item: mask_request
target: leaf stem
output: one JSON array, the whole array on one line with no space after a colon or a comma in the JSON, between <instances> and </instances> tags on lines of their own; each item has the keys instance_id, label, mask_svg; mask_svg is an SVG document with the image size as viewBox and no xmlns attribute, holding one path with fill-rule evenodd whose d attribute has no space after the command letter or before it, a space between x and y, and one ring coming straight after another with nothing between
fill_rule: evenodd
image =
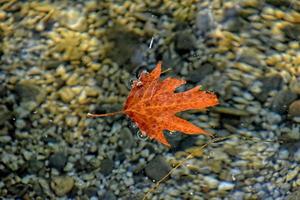
<instances>
[{"instance_id":1,"label":"leaf stem","mask_svg":"<svg viewBox=\"0 0 300 200\"><path fill-rule=\"evenodd\" d=\"M87 117L95 118L100 117L112 116L118 114L122 114L125 112L121 111L117 111L117 112L108 113L100 114L95 114L87 113Z\"/></svg>"}]
</instances>

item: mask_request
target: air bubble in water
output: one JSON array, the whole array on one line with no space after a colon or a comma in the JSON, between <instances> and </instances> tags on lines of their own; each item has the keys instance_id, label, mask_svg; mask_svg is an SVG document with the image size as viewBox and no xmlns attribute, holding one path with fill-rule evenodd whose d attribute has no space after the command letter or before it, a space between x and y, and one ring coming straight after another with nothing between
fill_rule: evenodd
<instances>
[{"instance_id":1,"label":"air bubble in water","mask_svg":"<svg viewBox=\"0 0 300 200\"><path fill-rule=\"evenodd\" d=\"M144 140L144 141L148 139L148 136L144 133L142 133L139 129L137 132L137 137L142 140Z\"/></svg>"}]
</instances>

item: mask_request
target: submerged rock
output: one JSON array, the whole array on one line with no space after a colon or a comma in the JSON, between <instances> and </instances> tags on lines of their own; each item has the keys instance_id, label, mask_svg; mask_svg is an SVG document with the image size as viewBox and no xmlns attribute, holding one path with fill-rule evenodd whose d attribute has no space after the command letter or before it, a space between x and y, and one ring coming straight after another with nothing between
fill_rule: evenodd
<instances>
[{"instance_id":1,"label":"submerged rock","mask_svg":"<svg viewBox=\"0 0 300 200\"><path fill-rule=\"evenodd\" d=\"M291 117L300 117L300 100L295 100L297 101L292 102L289 107L288 111L288 115Z\"/></svg>"},{"instance_id":2,"label":"submerged rock","mask_svg":"<svg viewBox=\"0 0 300 200\"><path fill-rule=\"evenodd\" d=\"M60 171L64 171L63 170L66 164L68 159L65 153L61 152L59 152L54 154L49 157L49 167L55 168L56 169Z\"/></svg>"},{"instance_id":3,"label":"submerged rock","mask_svg":"<svg viewBox=\"0 0 300 200\"><path fill-rule=\"evenodd\" d=\"M72 177L68 176L58 176L53 178L52 177L50 185L52 190L53 190L56 195L60 197L65 195L69 193L72 189L74 185L74 179Z\"/></svg>"},{"instance_id":4,"label":"submerged rock","mask_svg":"<svg viewBox=\"0 0 300 200\"><path fill-rule=\"evenodd\" d=\"M271 110L278 113L282 114L286 112L288 110L288 106L297 98L297 95L294 93L288 90L283 90L279 92L278 92L276 96L274 96L272 103Z\"/></svg>"},{"instance_id":5,"label":"submerged rock","mask_svg":"<svg viewBox=\"0 0 300 200\"><path fill-rule=\"evenodd\" d=\"M150 161L147 165L145 169L146 175L152 180L158 181L164 177L171 169L170 165L167 163L163 156L156 156L155 158Z\"/></svg>"}]
</instances>

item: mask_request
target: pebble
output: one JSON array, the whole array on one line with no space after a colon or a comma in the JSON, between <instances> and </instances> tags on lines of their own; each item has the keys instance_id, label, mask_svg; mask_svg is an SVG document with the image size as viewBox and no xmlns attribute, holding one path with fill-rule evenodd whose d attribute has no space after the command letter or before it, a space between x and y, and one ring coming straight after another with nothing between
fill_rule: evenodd
<instances>
[{"instance_id":1,"label":"pebble","mask_svg":"<svg viewBox=\"0 0 300 200\"><path fill-rule=\"evenodd\" d=\"M300 39L300 38L299 34L298 34L300 30L300 26L298 25L294 25L290 24L290 25L285 26L282 30L284 34L286 37L296 41Z\"/></svg>"},{"instance_id":2,"label":"pebble","mask_svg":"<svg viewBox=\"0 0 300 200\"><path fill-rule=\"evenodd\" d=\"M280 114L282 114L288 110L288 106L295 100L296 100L297 96L296 94L291 92L292 91L286 90L282 90L279 92L274 96L272 101L271 110Z\"/></svg>"},{"instance_id":3,"label":"pebble","mask_svg":"<svg viewBox=\"0 0 300 200\"><path fill-rule=\"evenodd\" d=\"M204 9L199 11L196 16L196 23L195 21L196 26L202 35L208 32L214 28L214 19L211 17L213 16L210 10L208 9Z\"/></svg>"},{"instance_id":4,"label":"pebble","mask_svg":"<svg viewBox=\"0 0 300 200\"><path fill-rule=\"evenodd\" d=\"M60 171L64 171L63 170L68 160L68 158L66 154L62 152L57 152L59 153L55 153L49 157L49 167L54 168Z\"/></svg>"},{"instance_id":5,"label":"pebble","mask_svg":"<svg viewBox=\"0 0 300 200\"><path fill-rule=\"evenodd\" d=\"M100 172L105 176L110 175L114 167L114 163L111 159L107 158L103 160L102 159L100 166Z\"/></svg>"},{"instance_id":6,"label":"pebble","mask_svg":"<svg viewBox=\"0 0 300 200\"><path fill-rule=\"evenodd\" d=\"M89 197L89 198L93 197L97 197L98 195L98 188L94 186L90 186L86 188L83 190L83 193Z\"/></svg>"},{"instance_id":7,"label":"pebble","mask_svg":"<svg viewBox=\"0 0 300 200\"><path fill-rule=\"evenodd\" d=\"M297 101L292 102L289 107L288 111L288 115L291 117L300 117L300 100L295 100Z\"/></svg>"},{"instance_id":8,"label":"pebble","mask_svg":"<svg viewBox=\"0 0 300 200\"><path fill-rule=\"evenodd\" d=\"M27 162L28 166L28 172L32 174L37 174L42 168L43 170L44 164L42 161L35 159L37 158L33 158L31 159Z\"/></svg>"},{"instance_id":9,"label":"pebble","mask_svg":"<svg viewBox=\"0 0 300 200\"><path fill-rule=\"evenodd\" d=\"M192 70L188 72L187 79L195 83L202 81L205 77L214 72L214 68L215 69L213 65L208 63L202 64L201 62L198 62L194 63L195 70Z\"/></svg>"},{"instance_id":10,"label":"pebble","mask_svg":"<svg viewBox=\"0 0 300 200\"><path fill-rule=\"evenodd\" d=\"M221 113L227 114L235 116L249 116L250 114L250 113L244 110L239 109L230 107L219 106L217 107L213 107L212 110L216 112Z\"/></svg>"},{"instance_id":11,"label":"pebble","mask_svg":"<svg viewBox=\"0 0 300 200\"><path fill-rule=\"evenodd\" d=\"M186 51L190 51L196 48L196 38L193 34L192 32L186 31L181 31L177 33L175 37L175 49L179 52Z\"/></svg>"},{"instance_id":12,"label":"pebble","mask_svg":"<svg viewBox=\"0 0 300 200\"><path fill-rule=\"evenodd\" d=\"M296 162L297 160L300 164L300 148L294 153L294 158Z\"/></svg>"},{"instance_id":13,"label":"pebble","mask_svg":"<svg viewBox=\"0 0 300 200\"><path fill-rule=\"evenodd\" d=\"M64 87L58 91L58 94L63 101L67 103L68 103L72 100L73 100L76 94L73 91L70 87Z\"/></svg>"},{"instance_id":14,"label":"pebble","mask_svg":"<svg viewBox=\"0 0 300 200\"><path fill-rule=\"evenodd\" d=\"M163 156L162 156L159 155L154 158L146 165L145 170L147 176L152 180L158 181L162 179L171 169L170 165L168 164Z\"/></svg>"},{"instance_id":15,"label":"pebble","mask_svg":"<svg viewBox=\"0 0 300 200\"><path fill-rule=\"evenodd\" d=\"M78 117L76 116L67 116L65 119L67 125L71 127L76 127L76 126L78 122Z\"/></svg>"},{"instance_id":16,"label":"pebble","mask_svg":"<svg viewBox=\"0 0 300 200\"><path fill-rule=\"evenodd\" d=\"M16 83L15 90L16 92L21 101L25 102L28 101L34 101L39 103L43 101L45 99L46 95L45 91L40 88L42 87L40 87L31 80L22 80L24 81L20 81L17 85Z\"/></svg>"},{"instance_id":17,"label":"pebble","mask_svg":"<svg viewBox=\"0 0 300 200\"><path fill-rule=\"evenodd\" d=\"M104 195L102 195L100 199L107 200L117 200L117 198L114 193L110 191L106 191Z\"/></svg>"},{"instance_id":18,"label":"pebble","mask_svg":"<svg viewBox=\"0 0 300 200\"><path fill-rule=\"evenodd\" d=\"M69 193L72 189L74 185L74 179L72 177L68 176L56 176L51 179L50 186L51 188L57 196L61 197Z\"/></svg>"},{"instance_id":19,"label":"pebble","mask_svg":"<svg viewBox=\"0 0 300 200\"><path fill-rule=\"evenodd\" d=\"M210 189L214 189L218 187L219 183L219 181L215 178L211 176L205 176L203 179L203 180L207 185Z\"/></svg>"},{"instance_id":20,"label":"pebble","mask_svg":"<svg viewBox=\"0 0 300 200\"><path fill-rule=\"evenodd\" d=\"M299 171L299 167L296 167L296 168L288 173L286 177L286 181L289 181L293 179L297 176Z\"/></svg>"},{"instance_id":21,"label":"pebble","mask_svg":"<svg viewBox=\"0 0 300 200\"><path fill-rule=\"evenodd\" d=\"M286 200L299 200L300 192L300 190L298 189L294 191L289 194L286 198Z\"/></svg>"},{"instance_id":22,"label":"pebble","mask_svg":"<svg viewBox=\"0 0 300 200\"><path fill-rule=\"evenodd\" d=\"M282 87L283 81L282 77L279 75L272 75L274 76L269 76L258 79L262 84L261 90L262 91L257 94L254 94L257 99L263 102L267 99L268 96L270 91L274 90L278 90Z\"/></svg>"},{"instance_id":23,"label":"pebble","mask_svg":"<svg viewBox=\"0 0 300 200\"><path fill-rule=\"evenodd\" d=\"M226 182L224 181L225 182L221 182L218 187L218 190L221 191L226 191L231 190L236 186L234 184L230 182Z\"/></svg>"},{"instance_id":24,"label":"pebble","mask_svg":"<svg viewBox=\"0 0 300 200\"><path fill-rule=\"evenodd\" d=\"M289 155L289 151L286 149L282 150L280 150L279 153L279 158L282 159L288 159Z\"/></svg>"},{"instance_id":25,"label":"pebble","mask_svg":"<svg viewBox=\"0 0 300 200\"><path fill-rule=\"evenodd\" d=\"M120 135L121 133L120 139L122 142L122 148L125 149L130 149L134 144L134 138L132 133L129 128L126 127L120 130Z\"/></svg>"},{"instance_id":26,"label":"pebble","mask_svg":"<svg viewBox=\"0 0 300 200\"><path fill-rule=\"evenodd\" d=\"M5 105L0 105L0 125L3 125L12 115L12 114L7 108Z\"/></svg>"}]
</instances>

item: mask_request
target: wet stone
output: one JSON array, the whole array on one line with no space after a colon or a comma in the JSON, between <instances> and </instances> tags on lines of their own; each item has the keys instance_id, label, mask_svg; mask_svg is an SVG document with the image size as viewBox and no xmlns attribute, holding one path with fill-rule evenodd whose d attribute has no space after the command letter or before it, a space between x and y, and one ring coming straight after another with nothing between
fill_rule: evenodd
<instances>
[{"instance_id":1,"label":"wet stone","mask_svg":"<svg viewBox=\"0 0 300 200\"><path fill-rule=\"evenodd\" d=\"M196 63L193 65L197 68L194 70L189 72L187 78L189 80L194 83L202 81L206 76L213 73L214 71L214 66L212 64L208 63L203 63L205 64L200 63Z\"/></svg>"},{"instance_id":2,"label":"wet stone","mask_svg":"<svg viewBox=\"0 0 300 200\"><path fill-rule=\"evenodd\" d=\"M0 125L4 124L12 115L12 114L7 108L5 105L0 105Z\"/></svg>"},{"instance_id":3,"label":"wet stone","mask_svg":"<svg viewBox=\"0 0 300 200\"><path fill-rule=\"evenodd\" d=\"M291 103L292 102L297 98L297 95L294 93L288 90L283 90L279 92L274 97L272 101L271 110L277 113L281 114L285 113L288 109L288 107Z\"/></svg>"},{"instance_id":4,"label":"wet stone","mask_svg":"<svg viewBox=\"0 0 300 200\"><path fill-rule=\"evenodd\" d=\"M109 175L112 171L114 167L114 162L110 159L107 158L107 159L102 160L100 166L100 172L105 176Z\"/></svg>"},{"instance_id":5,"label":"wet stone","mask_svg":"<svg viewBox=\"0 0 300 200\"><path fill-rule=\"evenodd\" d=\"M299 40L300 38L299 31L300 33L300 25L287 25L289 26L285 26L282 31L283 31L284 35L288 38L294 40Z\"/></svg>"},{"instance_id":6,"label":"wet stone","mask_svg":"<svg viewBox=\"0 0 300 200\"><path fill-rule=\"evenodd\" d=\"M215 178L211 176L205 176L203 180L207 185L210 189L214 189L218 187L219 183L219 181Z\"/></svg>"},{"instance_id":7,"label":"wet stone","mask_svg":"<svg viewBox=\"0 0 300 200\"><path fill-rule=\"evenodd\" d=\"M278 90L282 87L283 81L282 77L279 75L273 75L275 76L264 77L258 80L262 83L262 85L261 92L257 94L253 94L258 100L262 101L262 102L266 100L270 91L274 90Z\"/></svg>"},{"instance_id":8,"label":"wet stone","mask_svg":"<svg viewBox=\"0 0 300 200\"><path fill-rule=\"evenodd\" d=\"M205 9L198 12L196 18L196 26L200 32L200 34L204 34L208 32L214 28L214 22L213 20L211 11L209 9Z\"/></svg>"},{"instance_id":9,"label":"wet stone","mask_svg":"<svg viewBox=\"0 0 300 200\"><path fill-rule=\"evenodd\" d=\"M210 110L212 110L219 113L235 116L249 116L250 114L250 113L244 110L239 109L230 107L217 106L219 107L215 107Z\"/></svg>"},{"instance_id":10,"label":"wet stone","mask_svg":"<svg viewBox=\"0 0 300 200\"><path fill-rule=\"evenodd\" d=\"M255 52L255 50L251 51L246 51L242 53L242 55L236 60L239 62L245 63L249 65L257 67L261 67L261 63L260 59L256 56L257 54L258 56L259 52Z\"/></svg>"},{"instance_id":11,"label":"wet stone","mask_svg":"<svg viewBox=\"0 0 300 200\"><path fill-rule=\"evenodd\" d=\"M289 107L288 111L288 115L291 117L300 117L300 100L295 100L297 101L292 102Z\"/></svg>"},{"instance_id":12,"label":"wet stone","mask_svg":"<svg viewBox=\"0 0 300 200\"><path fill-rule=\"evenodd\" d=\"M54 168L60 171L64 171L63 170L66 164L68 159L65 153L61 152L59 152L54 154L49 157L49 167Z\"/></svg>"},{"instance_id":13,"label":"wet stone","mask_svg":"<svg viewBox=\"0 0 300 200\"><path fill-rule=\"evenodd\" d=\"M8 195L7 197L11 196L9 197L13 198L18 199L22 197L27 193L29 189L29 185L28 185L21 183L17 183L13 185L12 185L7 188L8 190Z\"/></svg>"},{"instance_id":14,"label":"wet stone","mask_svg":"<svg viewBox=\"0 0 300 200\"><path fill-rule=\"evenodd\" d=\"M113 192L109 191L107 193L106 191L104 195L101 196L103 197L99 199L112 200L117 200L117 198L114 194Z\"/></svg>"},{"instance_id":15,"label":"wet stone","mask_svg":"<svg viewBox=\"0 0 300 200\"><path fill-rule=\"evenodd\" d=\"M8 174L9 176L10 171L6 166L0 163L0 178L3 178L7 176Z\"/></svg>"},{"instance_id":16,"label":"wet stone","mask_svg":"<svg viewBox=\"0 0 300 200\"><path fill-rule=\"evenodd\" d=\"M126 128L124 128L120 131L121 133L120 139L122 142L122 148L124 149L128 149L132 147L134 143L134 139L132 134L130 130L131 129L124 127Z\"/></svg>"},{"instance_id":17,"label":"wet stone","mask_svg":"<svg viewBox=\"0 0 300 200\"><path fill-rule=\"evenodd\" d=\"M164 157L159 155L152 159L147 165L145 169L146 175L152 180L158 181L162 179L171 169L170 165L168 164L164 158Z\"/></svg>"},{"instance_id":18,"label":"wet stone","mask_svg":"<svg viewBox=\"0 0 300 200\"><path fill-rule=\"evenodd\" d=\"M33 174L37 174L44 166L44 163L43 162L38 160L34 158L33 158L29 160L28 163L28 169L27 169L29 173Z\"/></svg>"},{"instance_id":19,"label":"wet stone","mask_svg":"<svg viewBox=\"0 0 300 200\"><path fill-rule=\"evenodd\" d=\"M117 28L111 29L108 34L110 40L114 42L114 46L115 48L109 52L108 51L108 56L115 62L119 64L119 66L125 66L126 71L131 71L134 66L130 65L126 65L124 64L129 63L135 51L139 47L138 36L134 34L128 32L124 32L123 30Z\"/></svg>"},{"instance_id":20,"label":"wet stone","mask_svg":"<svg viewBox=\"0 0 300 200\"><path fill-rule=\"evenodd\" d=\"M224 27L226 27L227 30L233 32L239 32L243 29L244 29L247 24L247 22L239 16L240 9L239 6L235 6L227 9L225 9L223 18L221 23L222 23Z\"/></svg>"},{"instance_id":21,"label":"wet stone","mask_svg":"<svg viewBox=\"0 0 300 200\"><path fill-rule=\"evenodd\" d=\"M224 182L226 181L222 182L221 182L218 187L218 190L221 191L225 191L232 190L233 189L235 185L234 184L230 182Z\"/></svg>"},{"instance_id":22,"label":"wet stone","mask_svg":"<svg viewBox=\"0 0 300 200\"><path fill-rule=\"evenodd\" d=\"M89 197L94 197L98 196L98 188L94 186L90 186L90 187L85 188L83 192L83 193Z\"/></svg>"},{"instance_id":23,"label":"wet stone","mask_svg":"<svg viewBox=\"0 0 300 200\"><path fill-rule=\"evenodd\" d=\"M274 6L283 7L281 6L286 6L290 7L291 6L291 2L284 0L266 0L265 2Z\"/></svg>"},{"instance_id":24,"label":"wet stone","mask_svg":"<svg viewBox=\"0 0 300 200\"><path fill-rule=\"evenodd\" d=\"M72 189L74 185L74 179L72 177L68 176L58 176L51 179L51 183L50 184L51 188L57 196L63 196L69 193Z\"/></svg>"},{"instance_id":25,"label":"wet stone","mask_svg":"<svg viewBox=\"0 0 300 200\"><path fill-rule=\"evenodd\" d=\"M171 132L164 130L166 131L163 131L165 137L173 149L174 148L178 148L181 142L184 137L183 134L182 134L179 132Z\"/></svg>"},{"instance_id":26,"label":"wet stone","mask_svg":"<svg viewBox=\"0 0 300 200\"><path fill-rule=\"evenodd\" d=\"M188 51L196 49L196 38L191 32L187 31L181 31L177 33L175 37L175 47L178 52L188 52Z\"/></svg>"},{"instance_id":27,"label":"wet stone","mask_svg":"<svg viewBox=\"0 0 300 200\"><path fill-rule=\"evenodd\" d=\"M29 101L34 101L39 103L43 101L45 97L46 94L32 81L28 80L23 80L25 81L21 81L16 85L15 90L17 95L20 99L20 100L24 102Z\"/></svg>"},{"instance_id":28,"label":"wet stone","mask_svg":"<svg viewBox=\"0 0 300 200\"><path fill-rule=\"evenodd\" d=\"M300 189L296 190L288 195L286 199L287 200L298 200L300 195Z\"/></svg>"}]
</instances>

